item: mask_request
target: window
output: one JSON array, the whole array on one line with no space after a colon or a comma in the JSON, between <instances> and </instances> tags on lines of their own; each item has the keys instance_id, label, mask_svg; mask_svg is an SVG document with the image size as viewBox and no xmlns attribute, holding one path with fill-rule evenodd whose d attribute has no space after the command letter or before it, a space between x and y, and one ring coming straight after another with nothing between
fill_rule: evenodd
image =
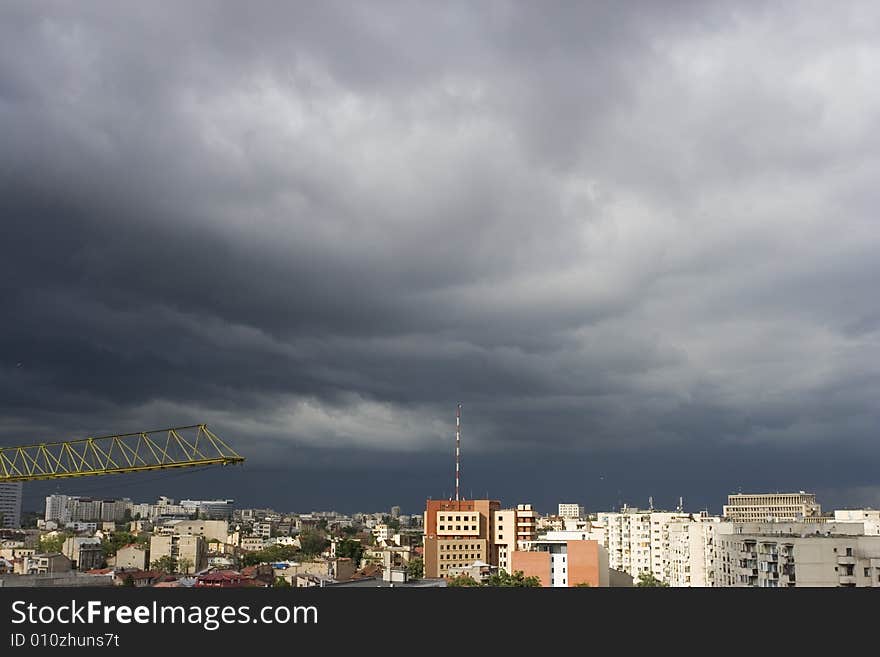
<instances>
[{"instance_id":1,"label":"window","mask_svg":"<svg viewBox=\"0 0 880 657\"><path fill-rule=\"evenodd\" d=\"M866 567L864 569L864 576L866 577L870 577L870 568Z\"/></svg>"},{"instance_id":2,"label":"window","mask_svg":"<svg viewBox=\"0 0 880 657\"><path fill-rule=\"evenodd\" d=\"M853 556L853 548L851 547L847 547L846 550L846 556L850 557Z\"/></svg>"}]
</instances>

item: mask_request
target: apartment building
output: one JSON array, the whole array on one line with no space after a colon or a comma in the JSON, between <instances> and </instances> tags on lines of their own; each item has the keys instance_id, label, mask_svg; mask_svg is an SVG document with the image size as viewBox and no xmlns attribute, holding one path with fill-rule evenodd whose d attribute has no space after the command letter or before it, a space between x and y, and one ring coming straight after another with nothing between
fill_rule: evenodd
<instances>
[{"instance_id":1,"label":"apartment building","mask_svg":"<svg viewBox=\"0 0 880 657\"><path fill-rule=\"evenodd\" d=\"M153 535L150 542L150 556L151 562L155 562L164 557L169 556L175 559L178 568L186 574L191 574L204 569L207 565L207 544L203 536L181 535L174 534L165 536Z\"/></svg>"},{"instance_id":2,"label":"apartment building","mask_svg":"<svg viewBox=\"0 0 880 657\"><path fill-rule=\"evenodd\" d=\"M393 539L396 532L392 527L384 523L380 523L373 527L371 531L377 541L385 543L389 543L393 542Z\"/></svg>"},{"instance_id":3,"label":"apartment building","mask_svg":"<svg viewBox=\"0 0 880 657\"><path fill-rule=\"evenodd\" d=\"M21 574L45 574L67 572L71 571L71 562L69 558L59 553L43 553L39 554L34 554L23 559Z\"/></svg>"},{"instance_id":4,"label":"apartment building","mask_svg":"<svg viewBox=\"0 0 880 657\"><path fill-rule=\"evenodd\" d=\"M234 499L216 499L214 500L180 500L179 505L189 514L199 514L199 516L206 519L223 520L228 520L232 519L234 510Z\"/></svg>"},{"instance_id":5,"label":"apartment building","mask_svg":"<svg viewBox=\"0 0 880 657\"><path fill-rule=\"evenodd\" d=\"M847 509L845 510L834 510L834 522L858 522L864 524L864 535L880 535L880 510L868 509Z\"/></svg>"},{"instance_id":6,"label":"apartment building","mask_svg":"<svg viewBox=\"0 0 880 657\"><path fill-rule=\"evenodd\" d=\"M103 552L100 539L96 537L74 537L72 536L65 539L61 551L63 555L70 559L72 563L72 567L81 570L86 570L99 567L103 561Z\"/></svg>"},{"instance_id":7,"label":"apartment building","mask_svg":"<svg viewBox=\"0 0 880 657\"><path fill-rule=\"evenodd\" d=\"M217 540L215 541L226 542L229 530L229 523L225 520L175 520L166 522L161 528L162 533L170 533L182 535L187 535L202 536L206 541Z\"/></svg>"},{"instance_id":8,"label":"apartment building","mask_svg":"<svg viewBox=\"0 0 880 657\"><path fill-rule=\"evenodd\" d=\"M596 525L605 530L605 545L609 555L610 568L627 573L636 581L641 573L651 573L659 580L666 581L667 575L664 566L664 555L669 549L669 523L676 520L686 520L694 515L689 513L645 510L625 506L618 512L602 512L598 514Z\"/></svg>"},{"instance_id":9,"label":"apartment building","mask_svg":"<svg viewBox=\"0 0 880 657\"><path fill-rule=\"evenodd\" d=\"M125 568L143 570L147 570L150 565L150 554L148 549L144 546L140 546L136 544L128 544L118 550L115 559L115 568L120 569Z\"/></svg>"},{"instance_id":10,"label":"apartment building","mask_svg":"<svg viewBox=\"0 0 880 657\"><path fill-rule=\"evenodd\" d=\"M22 489L22 482L14 482L12 483L0 483L0 528L18 528L21 523Z\"/></svg>"},{"instance_id":11,"label":"apartment building","mask_svg":"<svg viewBox=\"0 0 880 657\"><path fill-rule=\"evenodd\" d=\"M558 516L562 518L583 518L585 515L584 505L568 503L560 503L558 506Z\"/></svg>"},{"instance_id":12,"label":"apartment building","mask_svg":"<svg viewBox=\"0 0 880 657\"><path fill-rule=\"evenodd\" d=\"M715 516L700 515L690 519L674 519L667 523L668 540L662 558L665 576L664 580L672 587L715 587L715 569L717 528L722 519Z\"/></svg>"},{"instance_id":13,"label":"apartment building","mask_svg":"<svg viewBox=\"0 0 880 657\"><path fill-rule=\"evenodd\" d=\"M716 586L775 588L806 587L880 587L880 536L865 536L863 524L829 522L819 527L812 523L721 523L717 537Z\"/></svg>"},{"instance_id":14,"label":"apartment building","mask_svg":"<svg viewBox=\"0 0 880 657\"><path fill-rule=\"evenodd\" d=\"M821 508L813 494L800 491L796 493L744 494L732 494L728 496L728 504L723 506L723 519L735 522L747 522L751 523L772 522L825 522L821 515Z\"/></svg>"}]
</instances>

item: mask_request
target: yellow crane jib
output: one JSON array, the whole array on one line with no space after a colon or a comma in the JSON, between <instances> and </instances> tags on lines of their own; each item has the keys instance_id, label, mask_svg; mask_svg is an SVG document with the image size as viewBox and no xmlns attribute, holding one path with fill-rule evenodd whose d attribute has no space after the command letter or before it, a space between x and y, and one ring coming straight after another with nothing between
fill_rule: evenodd
<instances>
[{"instance_id":1,"label":"yellow crane jib","mask_svg":"<svg viewBox=\"0 0 880 657\"><path fill-rule=\"evenodd\" d=\"M14 447L0 447L0 483L149 471L176 468L236 464L246 460L203 424L184 427L177 427L159 430Z\"/></svg>"}]
</instances>

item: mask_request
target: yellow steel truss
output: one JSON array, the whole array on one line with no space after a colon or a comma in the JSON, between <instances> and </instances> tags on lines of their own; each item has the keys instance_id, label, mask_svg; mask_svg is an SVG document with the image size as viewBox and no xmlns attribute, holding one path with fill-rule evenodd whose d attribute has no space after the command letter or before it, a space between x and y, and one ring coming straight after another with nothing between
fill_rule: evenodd
<instances>
[{"instance_id":1,"label":"yellow steel truss","mask_svg":"<svg viewBox=\"0 0 880 657\"><path fill-rule=\"evenodd\" d=\"M16 447L0 448L0 483L147 471L174 468L242 463L245 460L203 424L152 431Z\"/></svg>"}]
</instances>

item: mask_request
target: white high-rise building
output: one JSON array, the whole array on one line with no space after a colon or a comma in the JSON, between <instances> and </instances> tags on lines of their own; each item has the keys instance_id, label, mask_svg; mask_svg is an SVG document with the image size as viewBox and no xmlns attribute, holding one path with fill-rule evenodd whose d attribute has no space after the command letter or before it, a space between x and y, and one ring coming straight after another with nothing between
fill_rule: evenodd
<instances>
[{"instance_id":1,"label":"white high-rise building","mask_svg":"<svg viewBox=\"0 0 880 657\"><path fill-rule=\"evenodd\" d=\"M641 573L652 573L659 581L666 581L666 574L664 566L664 551L668 550L669 540L668 525L670 521L690 518L692 514L681 512L666 512L629 508L625 506L620 512L599 512L596 525L605 529L605 546L609 554L609 567L630 574L637 582Z\"/></svg>"},{"instance_id":2,"label":"white high-rise building","mask_svg":"<svg viewBox=\"0 0 880 657\"><path fill-rule=\"evenodd\" d=\"M45 512L44 517L45 521L53 521L62 524L71 520L69 510L69 502L71 498L67 495L61 494L53 494L45 497Z\"/></svg>"},{"instance_id":3,"label":"white high-rise building","mask_svg":"<svg viewBox=\"0 0 880 657\"><path fill-rule=\"evenodd\" d=\"M560 503L558 506L558 516L564 518L583 518L585 511L583 505L568 503Z\"/></svg>"},{"instance_id":4,"label":"white high-rise building","mask_svg":"<svg viewBox=\"0 0 880 657\"><path fill-rule=\"evenodd\" d=\"M22 482L14 482L12 483L0 483L0 528L18 528L21 523L22 489Z\"/></svg>"},{"instance_id":5,"label":"white high-rise building","mask_svg":"<svg viewBox=\"0 0 880 657\"><path fill-rule=\"evenodd\" d=\"M690 519L669 521L667 525L668 543L663 555L663 565L665 573L665 581L672 587L715 587L715 569L717 534L717 529L721 521L719 517L701 515Z\"/></svg>"}]
</instances>

